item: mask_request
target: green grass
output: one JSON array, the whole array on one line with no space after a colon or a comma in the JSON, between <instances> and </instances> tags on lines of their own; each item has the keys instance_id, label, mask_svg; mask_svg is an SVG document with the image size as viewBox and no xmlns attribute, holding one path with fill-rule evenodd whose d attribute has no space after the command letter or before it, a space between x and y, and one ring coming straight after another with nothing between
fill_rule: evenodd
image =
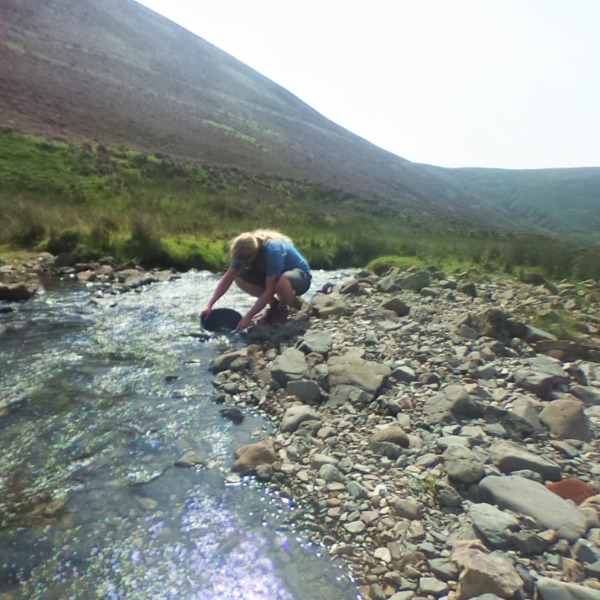
<instances>
[{"instance_id":1,"label":"green grass","mask_svg":"<svg viewBox=\"0 0 600 600\"><path fill-rule=\"evenodd\" d=\"M443 263L447 269L476 268L515 274L534 269L550 278L600 278L599 248L581 248L534 237L501 236L475 230L461 230L447 223L411 223L399 212L368 204L346 193L280 177L251 175L236 169L219 169L196 163L176 161L165 155L146 155L134 150L87 144L75 144L3 130L0 134L0 211L0 242L5 248L79 252L85 259L111 255L121 261L134 260L145 266L173 266L180 269L199 268L220 271L227 263L226 241L240 232L258 228L277 228L291 237L315 268L362 266L381 257L375 268L382 271L387 261L397 266Z\"/></svg>"},{"instance_id":2,"label":"green grass","mask_svg":"<svg viewBox=\"0 0 600 600\"><path fill-rule=\"evenodd\" d=\"M24 46L16 42L4 41L4 44L7 49L14 53L21 55L25 55L27 52Z\"/></svg>"}]
</instances>

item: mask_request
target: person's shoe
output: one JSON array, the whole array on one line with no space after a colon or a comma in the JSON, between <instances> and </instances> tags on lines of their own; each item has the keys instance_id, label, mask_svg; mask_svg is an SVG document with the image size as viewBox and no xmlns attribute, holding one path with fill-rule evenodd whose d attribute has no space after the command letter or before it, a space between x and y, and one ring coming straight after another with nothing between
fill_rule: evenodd
<instances>
[{"instance_id":1,"label":"person's shoe","mask_svg":"<svg viewBox=\"0 0 600 600\"><path fill-rule=\"evenodd\" d=\"M270 324L271 322L274 311L276 311L279 305L278 299L274 299L274 301L272 305L258 318L257 322L263 324Z\"/></svg>"},{"instance_id":2,"label":"person's shoe","mask_svg":"<svg viewBox=\"0 0 600 600\"><path fill-rule=\"evenodd\" d=\"M270 318L269 323L281 325L287 322L288 316L289 311L287 306L277 305L271 309L271 314Z\"/></svg>"}]
</instances>

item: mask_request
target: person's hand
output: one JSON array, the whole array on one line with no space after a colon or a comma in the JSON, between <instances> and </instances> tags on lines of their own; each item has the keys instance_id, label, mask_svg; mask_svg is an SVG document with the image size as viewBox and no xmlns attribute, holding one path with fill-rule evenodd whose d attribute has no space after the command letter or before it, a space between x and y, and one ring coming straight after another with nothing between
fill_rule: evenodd
<instances>
[{"instance_id":1,"label":"person's hand","mask_svg":"<svg viewBox=\"0 0 600 600\"><path fill-rule=\"evenodd\" d=\"M212 307L210 306L206 306L200 313L200 315L201 319L205 319L209 317L212 311Z\"/></svg>"},{"instance_id":2,"label":"person's hand","mask_svg":"<svg viewBox=\"0 0 600 600\"><path fill-rule=\"evenodd\" d=\"M244 316L240 321L236 329L240 331L249 327L253 324L252 322L252 318L247 316Z\"/></svg>"}]
</instances>

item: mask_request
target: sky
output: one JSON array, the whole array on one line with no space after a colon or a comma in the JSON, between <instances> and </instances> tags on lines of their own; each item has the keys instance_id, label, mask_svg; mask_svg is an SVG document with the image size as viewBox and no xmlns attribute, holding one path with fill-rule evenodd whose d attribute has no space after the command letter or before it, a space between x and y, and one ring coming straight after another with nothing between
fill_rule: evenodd
<instances>
[{"instance_id":1,"label":"sky","mask_svg":"<svg viewBox=\"0 0 600 600\"><path fill-rule=\"evenodd\" d=\"M600 0L137 0L149 8L169 18L284 87L327 118L371 142L410 161L448 167L490 167L516 169L600 166Z\"/></svg>"}]
</instances>

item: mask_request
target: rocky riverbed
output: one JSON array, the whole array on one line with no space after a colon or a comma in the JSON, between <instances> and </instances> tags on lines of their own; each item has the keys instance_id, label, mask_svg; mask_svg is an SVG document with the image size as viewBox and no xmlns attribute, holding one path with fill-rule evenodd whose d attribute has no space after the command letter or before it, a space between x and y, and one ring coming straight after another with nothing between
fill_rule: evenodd
<instances>
[{"instance_id":1,"label":"rocky riverbed","mask_svg":"<svg viewBox=\"0 0 600 600\"><path fill-rule=\"evenodd\" d=\"M335 555L343 556L368 599L415 600L419 598L525 598L589 600L600 598L600 445L600 349L598 345L598 282L587 282L581 289L565 284L556 288L541 280L528 284L462 274L452 277L432 271L391 272L382 277L366 272L340 286L328 286L283 327L257 326L247 334L247 346L221 354L212 364L216 401L234 405L242 412L257 409L269 415L277 425L277 435L238 450L235 471L253 475L294 499L293 519ZM525 311L549 311L571 305L588 336L585 344L561 340L524 322Z\"/></svg>"},{"instance_id":2,"label":"rocky riverbed","mask_svg":"<svg viewBox=\"0 0 600 600\"><path fill-rule=\"evenodd\" d=\"M380 600L534 598L545 600L591 600L600 598L600 444L600 284L594 281L554 286L540 278L525 283L462 272L451 276L432 270L393 271L380 277L366 271L340 285L326 285L283 326L259 325L245 333L243 346L224 353L212 362L216 402L226 404L223 415L239 423L249 411L267 414L276 426L276 434L238 450L234 470L242 476L254 477L291 499L290 521L313 540L344 560L358 581L364 598ZM151 273L118 267L107 260L89 264L44 255L18 267L5 266L0 278L4 300L26 300L24 290L41 291L46 276L70 278L99 288L98 302L139 286L174 276L168 272ZM527 315L566 311L577 322L581 341L562 340L527 324Z\"/></svg>"}]
</instances>

